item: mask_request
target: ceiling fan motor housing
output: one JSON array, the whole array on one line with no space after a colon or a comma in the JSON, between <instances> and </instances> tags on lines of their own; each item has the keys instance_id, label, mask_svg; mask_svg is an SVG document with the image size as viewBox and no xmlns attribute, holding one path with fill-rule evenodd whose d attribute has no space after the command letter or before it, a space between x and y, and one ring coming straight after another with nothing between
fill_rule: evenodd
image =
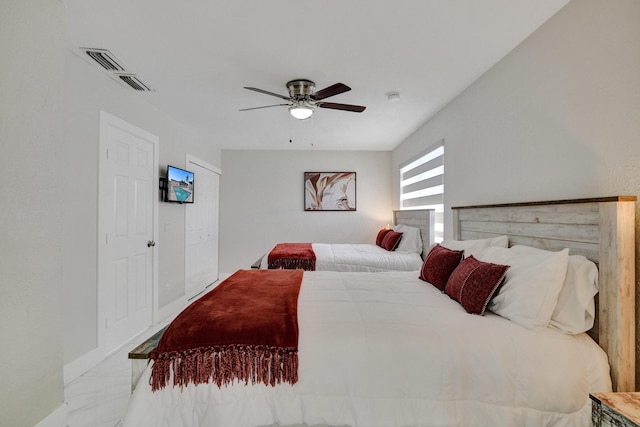
<instances>
[{"instance_id":1,"label":"ceiling fan motor housing","mask_svg":"<svg viewBox=\"0 0 640 427\"><path fill-rule=\"evenodd\" d=\"M312 95L315 91L315 83L309 80L303 79L298 79L287 82L287 89L288 87L290 97L294 99L306 98Z\"/></svg>"},{"instance_id":2,"label":"ceiling fan motor housing","mask_svg":"<svg viewBox=\"0 0 640 427\"><path fill-rule=\"evenodd\" d=\"M287 106L294 117L301 119L308 118L315 107L361 113L367 107L355 105L330 102L324 101L325 99L351 90L350 87L342 83L337 83L315 92L316 87L314 82L307 79L295 79L290 81L286 85L290 96L287 96L254 87L243 87L246 89L261 93L282 99L289 103L272 105L242 109L239 111L245 111L272 107ZM300 111L306 110L305 114L300 114L300 118L293 114L293 111Z\"/></svg>"}]
</instances>

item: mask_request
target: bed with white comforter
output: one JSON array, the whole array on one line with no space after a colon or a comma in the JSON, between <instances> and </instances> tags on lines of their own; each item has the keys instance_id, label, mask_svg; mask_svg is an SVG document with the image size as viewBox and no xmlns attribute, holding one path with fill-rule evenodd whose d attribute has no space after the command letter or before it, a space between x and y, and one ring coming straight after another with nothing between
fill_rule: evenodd
<instances>
[{"instance_id":1,"label":"bed with white comforter","mask_svg":"<svg viewBox=\"0 0 640 427\"><path fill-rule=\"evenodd\" d=\"M389 251L375 245L367 244L337 244L313 243L312 247L316 255L316 271L362 272L405 271L415 271L421 268L423 261L419 253L415 252Z\"/></svg>"},{"instance_id":2,"label":"bed with white comforter","mask_svg":"<svg viewBox=\"0 0 640 427\"><path fill-rule=\"evenodd\" d=\"M420 426L590 426L589 392L611 391L607 358L603 350L585 334L563 334L551 328L533 331L488 311L484 316L468 314L462 306L434 287L418 278L416 272L350 273L316 271L305 272L298 300L299 344L299 381L295 384L280 384L275 386L234 384L220 389L214 384L189 385L183 388L169 386L154 393L149 386L150 367L143 375L133 394L122 427L198 426L219 427L294 426L358 426L369 427Z\"/></svg>"},{"instance_id":3,"label":"bed with white comforter","mask_svg":"<svg viewBox=\"0 0 640 427\"><path fill-rule=\"evenodd\" d=\"M423 240L420 228L399 224L390 228L402 235L398 243L392 247L384 247L378 237L376 244L324 243L311 243L315 257L315 271L362 272L409 271L415 271L421 268L423 260L422 255L424 250L428 250L432 242ZM259 268L268 269L268 255L264 255Z\"/></svg>"}]
</instances>

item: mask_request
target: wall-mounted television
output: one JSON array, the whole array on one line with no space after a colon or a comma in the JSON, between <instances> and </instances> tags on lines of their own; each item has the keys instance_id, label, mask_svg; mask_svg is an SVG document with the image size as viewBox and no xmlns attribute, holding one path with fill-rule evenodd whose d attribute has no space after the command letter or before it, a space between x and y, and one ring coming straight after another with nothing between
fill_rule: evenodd
<instances>
[{"instance_id":1,"label":"wall-mounted television","mask_svg":"<svg viewBox=\"0 0 640 427\"><path fill-rule=\"evenodd\" d=\"M167 202L188 203L194 203L194 173L169 165L167 166L167 185L165 193L165 199Z\"/></svg>"}]
</instances>

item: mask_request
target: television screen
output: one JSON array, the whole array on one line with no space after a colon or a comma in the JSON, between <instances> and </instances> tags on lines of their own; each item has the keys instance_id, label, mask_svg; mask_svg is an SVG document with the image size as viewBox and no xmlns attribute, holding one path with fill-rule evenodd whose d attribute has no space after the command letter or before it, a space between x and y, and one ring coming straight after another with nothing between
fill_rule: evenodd
<instances>
[{"instance_id":1,"label":"television screen","mask_svg":"<svg viewBox=\"0 0 640 427\"><path fill-rule=\"evenodd\" d=\"M187 203L194 203L194 173L169 165L167 166L167 178L166 201L170 202Z\"/></svg>"}]
</instances>

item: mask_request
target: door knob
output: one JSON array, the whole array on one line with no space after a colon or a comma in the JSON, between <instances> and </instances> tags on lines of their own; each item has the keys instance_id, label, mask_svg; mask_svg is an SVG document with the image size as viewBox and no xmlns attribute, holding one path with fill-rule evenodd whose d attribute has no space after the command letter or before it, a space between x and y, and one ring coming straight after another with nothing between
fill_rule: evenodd
<instances>
[{"instance_id":1,"label":"door knob","mask_svg":"<svg viewBox=\"0 0 640 427\"><path fill-rule=\"evenodd\" d=\"M151 240L147 242L147 246L150 247L156 246L154 245L156 244L155 241Z\"/></svg>"}]
</instances>

